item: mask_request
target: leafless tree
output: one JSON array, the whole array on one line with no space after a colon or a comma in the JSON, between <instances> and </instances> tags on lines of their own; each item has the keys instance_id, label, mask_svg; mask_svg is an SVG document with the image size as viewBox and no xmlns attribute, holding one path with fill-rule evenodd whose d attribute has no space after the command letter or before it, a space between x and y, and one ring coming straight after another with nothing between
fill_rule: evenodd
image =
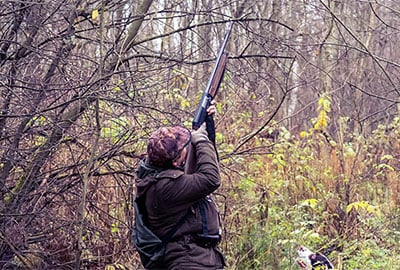
<instances>
[{"instance_id":1,"label":"leafless tree","mask_svg":"<svg viewBox=\"0 0 400 270\"><path fill-rule=\"evenodd\" d=\"M390 120L399 113L399 69L397 45L399 25L399 5L394 1L275 0L271 1L168 1L62 0L12 1L0 2L0 199L0 263L1 267L64 268L100 267L115 262L119 255L134 266L138 262L128 245L135 166L144 151L146 138L155 127L167 124L188 124L202 89L205 85L228 20L236 21L229 45L229 62L225 80L218 97L221 107L217 120L217 127L234 147L222 151L222 158L252 152L252 139L256 136L267 136L276 128L273 123L282 123L294 134L311 127L311 118L315 117L318 99L323 93L332 97L332 114L327 132L336 139L342 133L338 119L346 118L351 130L361 134L368 133L378 122Z\"/></svg>"}]
</instances>

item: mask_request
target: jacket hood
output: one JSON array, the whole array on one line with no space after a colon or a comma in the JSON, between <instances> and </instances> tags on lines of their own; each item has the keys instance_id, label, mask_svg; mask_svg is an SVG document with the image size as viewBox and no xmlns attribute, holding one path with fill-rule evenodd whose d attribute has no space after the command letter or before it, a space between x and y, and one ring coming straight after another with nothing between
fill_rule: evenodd
<instances>
[{"instance_id":1,"label":"jacket hood","mask_svg":"<svg viewBox=\"0 0 400 270\"><path fill-rule=\"evenodd\" d=\"M150 165L146 160L141 160L138 168L136 172L137 176L136 180L137 194L139 196L145 192L149 186L157 181L156 177L158 173L160 173L163 169Z\"/></svg>"},{"instance_id":2,"label":"jacket hood","mask_svg":"<svg viewBox=\"0 0 400 270\"><path fill-rule=\"evenodd\" d=\"M165 169L151 165L148 163L146 159L145 160L141 160L140 163L138 170L136 172L137 176L139 179L143 179L147 177L148 176L153 176L153 177Z\"/></svg>"}]
</instances>

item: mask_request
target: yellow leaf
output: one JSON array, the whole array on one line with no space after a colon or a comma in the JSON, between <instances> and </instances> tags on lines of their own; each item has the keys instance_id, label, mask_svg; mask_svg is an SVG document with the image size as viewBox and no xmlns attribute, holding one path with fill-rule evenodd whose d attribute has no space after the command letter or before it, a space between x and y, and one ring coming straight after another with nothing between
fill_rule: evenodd
<instances>
[{"instance_id":1,"label":"yellow leaf","mask_svg":"<svg viewBox=\"0 0 400 270\"><path fill-rule=\"evenodd\" d=\"M323 103L323 108L326 112L330 112L330 101L329 99L325 99Z\"/></svg>"},{"instance_id":2,"label":"yellow leaf","mask_svg":"<svg viewBox=\"0 0 400 270\"><path fill-rule=\"evenodd\" d=\"M329 118L327 115L326 111L322 111L324 110L320 111L317 121L317 123L315 125L315 129L324 129L326 128L328 124Z\"/></svg>"},{"instance_id":3,"label":"yellow leaf","mask_svg":"<svg viewBox=\"0 0 400 270\"><path fill-rule=\"evenodd\" d=\"M305 131L301 131L303 132L300 132L300 137L303 138L307 137L308 135L309 134Z\"/></svg>"},{"instance_id":4,"label":"yellow leaf","mask_svg":"<svg viewBox=\"0 0 400 270\"><path fill-rule=\"evenodd\" d=\"M322 104L323 104L324 100L323 96L322 98L321 96L318 100L318 104L320 108Z\"/></svg>"},{"instance_id":5,"label":"yellow leaf","mask_svg":"<svg viewBox=\"0 0 400 270\"><path fill-rule=\"evenodd\" d=\"M92 11L92 20L96 20L98 17L99 13L100 12L96 9Z\"/></svg>"}]
</instances>

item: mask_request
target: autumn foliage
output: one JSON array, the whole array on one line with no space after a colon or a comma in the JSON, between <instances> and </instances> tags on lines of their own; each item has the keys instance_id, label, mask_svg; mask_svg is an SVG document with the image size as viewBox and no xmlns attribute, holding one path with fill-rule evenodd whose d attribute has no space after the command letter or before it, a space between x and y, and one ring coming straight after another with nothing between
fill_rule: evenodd
<instances>
[{"instance_id":1,"label":"autumn foliage","mask_svg":"<svg viewBox=\"0 0 400 270\"><path fill-rule=\"evenodd\" d=\"M400 263L400 187L399 176L400 131L398 30L399 10L397 1L208 1L80 1L1 1L0 9L0 269L140 269L140 260L130 240L133 218L132 203L135 193L134 181L137 164L143 158L149 134L160 126L179 124L190 127L194 111L207 81L228 22L234 21L231 38L227 45L228 57L227 69L217 97L216 133L223 184L215 195L224 225L222 247L229 269L295 269L296 248L301 244L332 259L336 269L395 269Z\"/></svg>"}]
</instances>

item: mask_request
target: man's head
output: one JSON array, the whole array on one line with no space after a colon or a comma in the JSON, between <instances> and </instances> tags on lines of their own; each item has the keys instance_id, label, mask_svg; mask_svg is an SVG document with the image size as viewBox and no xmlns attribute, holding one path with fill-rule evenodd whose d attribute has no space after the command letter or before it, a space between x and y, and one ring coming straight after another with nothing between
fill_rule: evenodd
<instances>
[{"instance_id":1,"label":"man's head","mask_svg":"<svg viewBox=\"0 0 400 270\"><path fill-rule=\"evenodd\" d=\"M179 126L174 126L172 127L162 127L156 130L151 136L148 142L147 147L147 153L149 164L160 167L169 167L173 165L175 166L181 164L173 164L180 159L182 153L186 147L190 142L191 138L191 134L189 130L183 127Z\"/></svg>"}]
</instances>

